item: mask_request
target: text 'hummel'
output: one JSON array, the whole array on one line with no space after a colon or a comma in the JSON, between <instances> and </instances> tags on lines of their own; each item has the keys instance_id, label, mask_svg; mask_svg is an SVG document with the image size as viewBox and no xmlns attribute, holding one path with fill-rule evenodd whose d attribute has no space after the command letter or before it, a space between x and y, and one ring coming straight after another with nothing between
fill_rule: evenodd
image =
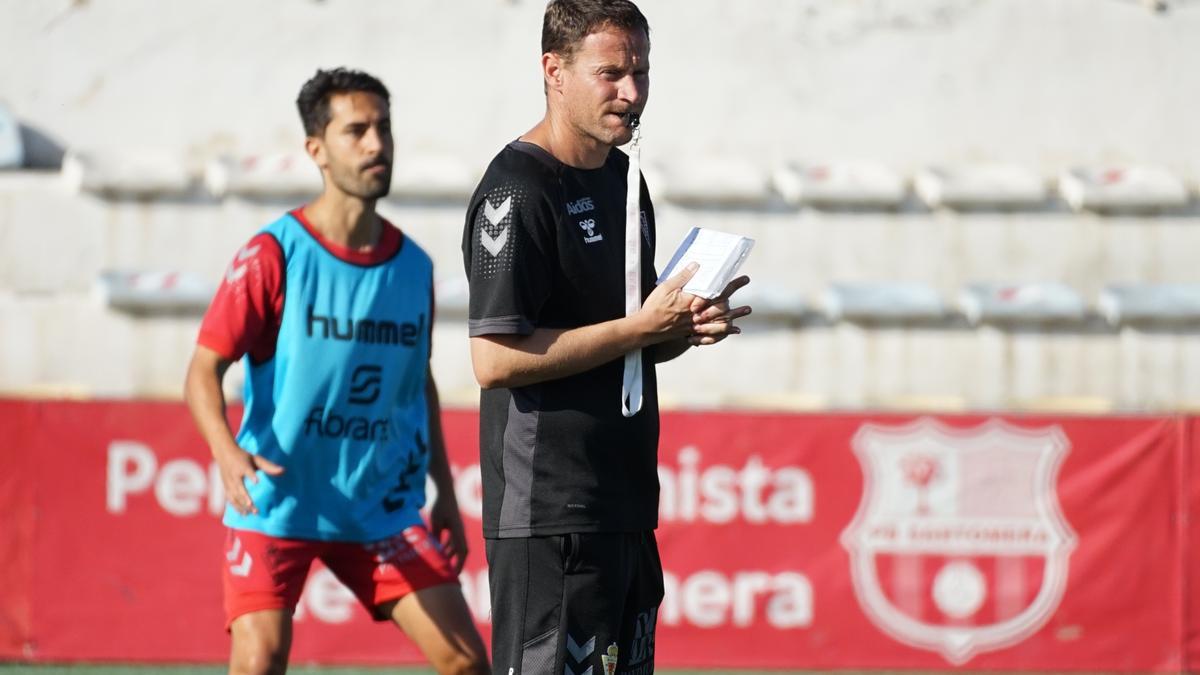
<instances>
[{"instance_id":1,"label":"text 'hummel'","mask_svg":"<svg viewBox=\"0 0 1200 675\"><path fill-rule=\"evenodd\" d=\"M314 337L371 344L389 344L415 348L419 337L425 333L425 318L423 313L419 315L417 323L409 322L398 323L386 320L355 319L316 315L313 307L309 305L307 319L307 333L309 337Z\"/></svg>"}]
</instances>

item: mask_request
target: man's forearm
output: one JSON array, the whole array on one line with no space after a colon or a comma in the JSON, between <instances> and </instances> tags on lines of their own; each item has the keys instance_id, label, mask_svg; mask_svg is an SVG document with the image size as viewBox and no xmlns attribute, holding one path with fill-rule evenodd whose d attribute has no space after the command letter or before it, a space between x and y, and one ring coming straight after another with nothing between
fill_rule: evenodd
<instances>
[{"instance_id":1,"label":"man's forearm","mask_svg":"<svg viewBox=\"0 0 1200 675\"><path fill-rule=\"evenodd\" d=\"M226 403L221 383L228 364L209 353L202 352L206 348L200 347L189 366L185 384L185 399L194 422L202 437L214 454L237 444L230 428L226 416Z\"/></svg>"},{"instance_id":2,"label":"man's forearm","mask_svg":"<svg viewBox=\"0 0 1200 675\"><path fill-rule=\"evenodd\" d=\"M652 339L637 330L636 325L627 318L623 318L588 326L570 329L552 329L540 328L528 335L490 335L471 338L472 359L477 379L483 388L516 387L557 379L586 371L621 357L626 353L652 345Z\"/></svg>"},{"instance_id":3,"label":"man's forearm","mask_svg":"<svg viewBox=\"0 0 1200 675\"><path fill-rule=\"evenodd\" d=\"M476 378L483 388L516 387L557 379L580 373L619 358L630 352L687 336L694 331L694 297L681 291L698 267L691 263L683 271L653 289L638 311L631 315L583 327L564 329L537 328L530 335L486 335L471 338L472 361Z\"/></svg>"}]
</instances>

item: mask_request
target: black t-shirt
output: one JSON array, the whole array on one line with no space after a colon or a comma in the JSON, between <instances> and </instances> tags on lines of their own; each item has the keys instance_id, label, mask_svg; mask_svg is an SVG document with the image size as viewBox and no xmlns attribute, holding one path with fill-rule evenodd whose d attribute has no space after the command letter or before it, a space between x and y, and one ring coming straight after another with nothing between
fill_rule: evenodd
<instances>
[{"instance_id":1,"label":"black t-shirt","mask_svg":"<svg viewBox=\"0 0 1200 675\"><path fill-rule=\"evenodd\" d=\"M659 487L657 475L658 409L654 363L643 349L643 409L628 419L621 413L622 358L577 375L517 388L484 390L481 395L481 456L484 536L493 538L520 537L582 532L645 531L656 527ZM624 255L627 155L613 149L602 168L587 170L565 166L535 144L518 141L507 145L493 160L472 197L464 228L463 255L470 286L469 335L530 334L536 328L575 328L624 317ZM654 215L642 180L642 299L654 288Z\"/></svg>"}]
</instances>

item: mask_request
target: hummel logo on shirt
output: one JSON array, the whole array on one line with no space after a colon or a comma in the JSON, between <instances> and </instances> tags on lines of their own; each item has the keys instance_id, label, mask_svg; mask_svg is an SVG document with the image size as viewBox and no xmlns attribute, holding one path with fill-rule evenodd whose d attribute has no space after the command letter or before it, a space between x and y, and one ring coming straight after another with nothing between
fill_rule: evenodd
<instances>
[{"instance_id":1,"label":"hummel logo on shirt","mask_svg":"<svg viewBox=\"0 0 1200 675\"><path fill-rule=\"evenodd\" d=\"M488 221L494 226L500 224L510 211L512 198L508 196L498 207L494 207L485 197L484 204L484 214Z\"/></svg>"},{"instance_id":2,"label":"hummel logo on shirt","mask_svg":"<svg viewBox=\"0 0 1200 675\"><path fill-rule=\"evenodd\" d=\"M584 241L589 244L604 240L603 239L603 234L595 234L596 223L594 219L589 218L579 221L578 225L581 229L585 230L586 234Z\"/></svg>"},{"instance_id":3,"label":"hummel logo on shirt","mask_svg":"<svg viewBox=\"0 0 1200 675\"><path fill-rule=\"evenodd\" d=\"M480 239L483 246L493 257L497 257L506 244L508 236L508 229L506 225L494 238L484 228L480 227ZM494 207L488 199L484 198L484 215L487 221L493 226L499 225L507 216L510 210L512 198L508 197L498 207Z\"/></svg>"},{"instance_id":4,"label":"hummel logo on shirt","mask_svg":"<svg viewBox=\"0 0 1200 675\"><path fill-rule=\"evenodd\" d=\"M239 265L236 263L242 263L257 254L260 249L260 245L256 245L251 247L244 247L238 251L235 262L231 264L227 271L225 276L226 282L231 284L236 282L246 274L247 268L246 264Z\"/></svg>"}]
</instances>

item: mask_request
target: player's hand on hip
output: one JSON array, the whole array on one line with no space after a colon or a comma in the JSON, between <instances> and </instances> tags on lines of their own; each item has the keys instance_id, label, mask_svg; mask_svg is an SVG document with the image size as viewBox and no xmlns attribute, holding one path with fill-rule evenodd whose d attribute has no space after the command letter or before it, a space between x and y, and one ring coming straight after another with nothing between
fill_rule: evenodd
<instances>
[{"instance_id":1,"label":"player's hand on hip","mask_svg":"<svg viewBox=\"0 0 1200 675\"><path fill-rule=\"evenodd\" d=\"M468 551L468 547L463 522L456 501L452 499L443 499L440 495L431 507L430 516L431 533L441 546L443 551L452 564L456 575L460 573L464 566Z\"/></svg>"},{"instance_id":2,"label":"player's hand on hip","mask_svg":"<svg viewBox=\"0 0 1200 675\"><path fill-rule=\"evenodd\" d=\"M696 297L682 290L699 268L696 263L691 263L680 272L656 287L648 296L639 310L634 316L639 322L645 334L651 337L651 344L688 335L693 327L693 303Z\"/></svg>"},{"instance_id":3,"label":"player's hand on hip","mask_svg":"<svg viewBox=\"0 0 1200 675\"><path fill-rule=\"evenodd\" d=\"M276 476L285 472L282 467L262 457L254 455L236 446L213 452L218 465L227 500L236 511L244 515L258 512L245 487L246 479L255 484L259 480L256 472L260 470L269 475Z\"/></svg>"}]
</instances>

